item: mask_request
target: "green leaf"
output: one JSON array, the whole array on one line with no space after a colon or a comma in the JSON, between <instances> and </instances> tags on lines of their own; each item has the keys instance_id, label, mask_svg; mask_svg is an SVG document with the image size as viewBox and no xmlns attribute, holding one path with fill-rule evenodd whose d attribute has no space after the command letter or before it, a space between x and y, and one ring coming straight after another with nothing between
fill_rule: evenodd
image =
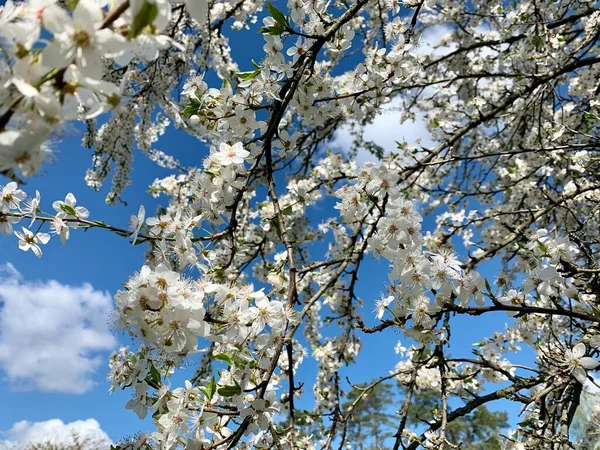
<instances>
[{"instance_id":1,"label":"green leaf","mask_svg":"<svg viewBox=\"0 0 600 450\"><path fill-rule=\"evenodd\" d=\"M532 427L535 423L534 419L530 418L531 419L526 419L526 420L519 423L517 424L521 427L524 428L528 427Z\"/></svg>"},{"instance_id":2,"label":"green leaf","mask_svg":"<svg viewBox=\"0 0 600 450\"><path fill-rule=\"evenodd\" d=\"M69 215L73 216L77 216L78 215L75 209L69 205L64 203L63 202L60 206L61 210L68 214Z\"/></svg>"},{"instance_id":3,"label":"green leaf","mask_svg":"<svg viewBox=\"0 0 600 450\"><path fill-rule=\"evenodd\" d=\"M155 386L160 386L161 382L161 377L159 372L154 365L154 364L151 363L148 377L152 384L157 385Z\"/></svg>"},{"instance_id":4,"label":"green leaf","mask_svg":"<svg viewBox=\"0 0 600 450\"><path fill-rule=\"evenodd\" d=\"M267 5L268 10L271 15L280 27L286 26L288 25L288 21L284 14L270 2L268 2Z\"/></svg>"},{"instance_id":5,"label":"green leaf","mask_svg":"<svg viewBox=\"0 0 600 450\"><path fill-rule=\"evenodd\" d=\"M201 104L199 100L195 98L190 98L189 103L187 104L182 112L182 115L186 117L190 117L192 115L197 114L201 106Z\"/></svg>"},{"instance_id":6,"label":"green leaf","mask_svg":"<svg viewBox=\"0 0 600 450\"><path fill-rule=\"evenodd\" d=\"M242 72L236 73L236 76L242 80L247 81L252 79L259 75L261 72L260 68L256 70L252 71Z\"/></svg>"},{"instance_id":7,"label":"green leaf","mask_svg":"<svg viewBox=\"0 0 600 450\"><path fill-rule=\"evenodd\" d=\"M288 205L282 210L282 214L284 215L288 215L292 214L293 210L293 209L292 205Z\"/></svg>"},{"instance_id":8,"label":"green leaf","mask_svg":"<svg viewBox=\"0 0 600 450\"><path fill-rule=\"evenodd\" d=\"M79 2L79 0L67 0L66 3L67 6L70 11L72 11L75 9Z\"/></svg>"},{"instance_id":9,"label":"green leaf","mask_svg":"<svg viewBox=\"0 0 600 450\"><path fill-rule=\"evenodd\" d=\"M489 282L487 278L485 280L485 285L488 292L488 293L492 294L492 289Z\"/></svg>"},{"instance_id":10,"label":"green leaf","mask_svg":"<svg viewBox=\"0 0 600 450\"><path fill-rule=\"evenodd\" d=\"M230 368L233 364L232 360L227 354L223 353L212 356L216 360L218 360L223 361L227 363Z\"/></svg>"},{"instance_id":11,"label":"green leaf","mask_svg":"<svg viewBox=\"0 0 600 450\"><path fill-rule=\"evenodd\" d=\"M187 105L184 109L181 114L185 117L190 117L193 115L197 114L198 110L193 108L191 105Z\"/></svg>"},{"instance_id":12,"label":"green leaf","mask_svg":"<svg viewBox=\"0 0 600 450\"><path fill-rule=\"evenodd\" d=\"M208 384L205 388L200 388L200 389L206 396L209 400L212 400L217 388L217 384L214 376L213 376Z\"/></svg>"},{"instance_id":13,"label":"green leaf","mask_svg":"<svg viewBox=\"0 0 600 450\"><path fill-rule=\"evenodd\" d=\"M259 29L259 33L263 34L276 35L280 35L284 33L285 29L282 27L263 27Z\"/></svg>"},{"instance_id":14,"label":"green leaf","mask_svg":"<svg viewBox=\"0 0 600 450\"><path fill-rule=\"evenodd\" d=\"M158 15L158 8L155 3L151 3L145 0L142 6L139 11L134 18L131 27L129 31L129 37L134 38L138 36L147 26L151 25Z\"/></svg>"},{"instance_id":15,"label":"green leaf","mask_svg":"<svg viewBox=\"0 0 600 450\"><path fill-rule=\"evenodd\" d=\"M226 397L230 397L241 394L242 390L240 385L236 382L235 381L235 385L229 386L224 386L218 389L218 393L223 396Z\"/></svg>"},{"instance_id":16,"label":"green leaf","mask_svg":"<svg viewBox=\"0 0 600 450\"><path fill-rule=\"evenodd\" d=\"M282 238L282 236L279 224L280 224L278 217L273 217L271 220L271 222L279 238Z\"/></svg>"},{"instance_id":17,"label":"green leaf","mask_svg":"<svg viewBox=\"0 0 600 450\"><path fill-rule=\"evenodd\" d=\"M532 43L536 48L537 49L541 48L543 46L544 42L543 38L541 36L537 35L536 35L533 40Z\"/></svg>"},{"instance_id":18,"label":"green leaf","mask_svg":"<svg viewBox=\"0 0 600 450\"><path fill-rule=\"evenodd\" d=\"M245 368L250 360L244 358L239 354L235 354L235 353L231 355L231 357L233 361L238 368ZM253 360L250 361L254 362Z\"/></svg>"}]
</instances>

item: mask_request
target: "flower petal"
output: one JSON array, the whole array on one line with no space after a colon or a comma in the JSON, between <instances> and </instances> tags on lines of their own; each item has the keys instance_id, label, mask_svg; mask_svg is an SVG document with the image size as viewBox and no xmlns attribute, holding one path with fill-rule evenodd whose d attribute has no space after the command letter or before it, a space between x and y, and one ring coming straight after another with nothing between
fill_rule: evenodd
<instances>
[{"instance_id":1,"label":"flower petal","mask_svg":"<svg viewBox=\"0 0 600 450\"><path fill-rule=\"evenodd\" d=\"M582 358L585 354L586 352L586 348L584 343L579 343L573 347L572 352L574 358L578 359Z\"/></svg>"},{"instance_id":2,"label":"flower petal","mask_svg":"<svg viewBox=\"0 0 600 450\"><path fill-rule=\"evenodd\" d=\"M125 37L113 32L112 30L106 29L97 31L96 36L96 43L97 47L105 57L114 58L122 55L127 51L129 51L131 46L129 42Z\"/></svg>"},{"instance_id":3,"label":"flower petal","mask_svg":"<svg viewBox=\"0 0 600 450\"><path fill-rule=\"evenodd\" d=\"M82 74L88 77L98 80L102 78L103 70L102 58L101 54L97 48L91 47L80 49L80 56L78 60L80 68Z\"/></svg>"},{"instance_id":4,"label":"flower petal","mask_svg":"<svg viewBox=\"0 0 600 450\"><path fill-rule=\"evenodd\" d=\"M65 203L70 206L73 207L76 205L76 200L75 196L71 193L68 193L65 198Z\"/></svg>"},{"instance_id":5,"label":"flower petal","mask_svg":"<svg viewBox=\"0 0 600 450\"><path fill-rule=\"evenodd\" d=\"M580 367L576 367L572 372L573 377L577 379L582 385L586 383L587 379L587 375L584 369Z\"/></svg>"},{"instance_id":6,"label":"flower petal","mask_svg":"<svg viewBox=\"0 0 600 450\"><path fill-rule=\"evenodd\" d=\"M46 233L38 233L36 236L40 243L44 244L44 245L48 243L50 239L50 235Z\"/></svg>"},{"instance_id":7,"label":"flower petal","mask_svg":"<svg viewBox=\"0 0 600 450\"><path fill-rule=\"evenodd\" d=\"M44 49L41 54L41 64L47 67L54 68L65 68L70 62L74 53L74 48L56 40L49 43Z\"/></svg>"},{"instance_id":8,"label":"flower petal","mask_svg":"<svg viewBox=\"0 0 600 450\"><path fill-rule=\"evenodd\" d=\"M15 77L11 79L13 85L18 89L20 93L26 97L34 97L39 95L39 91L33 86L20 78Z\"/></svg>"},{"instance_id":9,"label":"flower petal","mask_svg":"<svg viewBox=\"0 0 600 450\"><path fill-rule=\"evenodd\" d=\"M79 0L75 9L73 12L73 16L74 22L84 30L88 32L100 28L103 17L102 11L96 1L92 0Z\"/></svg>"},{"instance_id":10,"label":"flower petal","mask_svg":"<svg viewBox=\"0 0 600 450\"><path fill-rule=\"evenodd\" d=\"M201 24L205 24L208 18L208 2L205 0L186 0L186 7L190 16Z\"/></svg>"},{"instance_id":11,"label":"flower petal","mask_svg":"<svg viewBox=\"0 0 600 450\"><path fill-rule=\"evenodd\" d=\"M586 369L589 370L595 369L596 367L600 366L600 362L599 362L593 358L589 357L581 357L580 362L581 366Z\"/></svg>"},{"instance_id":12,"label":"flower petal","mask_svg":"<svg viewBox=\"0 0 600 450\"><path fill-rule=\"evenodd\" d=\"M42 22L44 27L53 34L56 35L69 30L72 26L72 21L70 16L65 10L56 4L52 4L45 7L42 14Z\"/></svg>"}]
</instances>

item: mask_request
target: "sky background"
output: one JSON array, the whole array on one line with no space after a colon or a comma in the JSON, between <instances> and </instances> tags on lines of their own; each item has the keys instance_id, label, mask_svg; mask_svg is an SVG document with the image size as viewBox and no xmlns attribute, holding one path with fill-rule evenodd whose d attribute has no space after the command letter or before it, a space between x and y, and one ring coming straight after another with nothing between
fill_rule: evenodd
<instances>
[{"instance_id":1,"label":"sky background","mask_svg":"<svg viewBox=\"0 0 600 450\"><path fill-rule=\"evenodd\" d=\"M124 239L104 230L72 230L70 241L63 247L56 237L45 247L42 259L19 250L15 237L0 237L0 441L34 441L45 435L61 437L74 428L85 434L105 435L115 442L138 431L152 430L149 420L141 421L123 406L130 398L128 392L108 393L109 384L106 380L107 363L110 352L133 342L112 327L111 312L113 295L143 263L144 245L132 246ZM48 163L22 187L30 196L40 190L43 209L50 210L53 201L62 199L71 191L77 199L77 205L85 206L90 212L90 220L102 220L115 226L126 227L128 217L143 204L149 217L164 198L154 199L145 192L155 178L167 175L168 171L159 168L139 152L134 155L133 184L124 192L123 199L129 204L105 205L109 182L100 192L92 191L84 182L85 171L91 164L91 151L80 146L81 128L70 124L62 133L62 138L53 143L54 163ZM364 382L388 373L398 361L394 348L401 335L384 333L364 340L364 347L355 367L346 372L354 382ZM424 145L430 144L423 117L400 126L398 112L392 109L399 104L394 103L367 128L365 136L389 151L396 148L395 141L405 140L409 145L421 140ZM471 321L457 317L455 329L468 329L470 333L452 335L453 347L468 357L473 342L489 335L491 330L503 328L507 316L500 314ZM207 152L204 145L171 127L155 146L178 157L184 165L200 165ZM387 264L367 260L363 266L357 293L365 302L365 316L369 316L387 283ZM245 31L232 36L233 55L243 71L251 68L250 61L261 58L263 40L257 33ZM352 141L347 130L341 129L327 148L346 152ZM296 379L305 382L305 390L311 391L314 378L315 364L307 360ZM445 30L437 28L423 37L422 43L437 42ZM356 161L362 163L369 159L368 153L360 152ZM324 210L323 217L336 216L337 210ZM221 84L213 77L207 77L214 88ZM430 220L425 223L425 229L433 227ZM310 408L309 400L299 407ZM315 224L320 220L318 214L312 219ZM193 363L186 373L193 374Z\"/></svg>"}]
</instances>

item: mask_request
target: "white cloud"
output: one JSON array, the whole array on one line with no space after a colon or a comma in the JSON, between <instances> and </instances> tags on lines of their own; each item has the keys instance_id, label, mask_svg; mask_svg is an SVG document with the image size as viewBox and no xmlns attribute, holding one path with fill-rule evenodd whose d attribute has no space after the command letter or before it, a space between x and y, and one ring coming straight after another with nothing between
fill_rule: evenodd
<instances>
[{"instance_id":1,"label":"white cloud","mask_svg":"<svg viewBox=\"0 0 600 450\"><path fill-rule=\"evenodd\" d=\"M0 265L0 367L13 387L18 389L76 393L83 393L91 389L94 384L93 377L95 371L106 363L106 356L97 353L114 348L116 342L108 327L108 316L113 301L108 293L97 291L88 283L78 286L64 285L54 280L45 281L25 281L12 264Z\"/></svg>"},{"instance_id":2,"label":"white cloud","mask_svg":"<svg viewBox=\"0 0 600 450\"><path fill-rule=\"evenodd\" d=\"M0 442L5 448L12 450L17 450L21 448L28 448L28 445L45 443L49 442L53 444L67 447L76 443L81 443L83 448L97 449L108 448L111 444L109 437L101 428L98 422L94 419L80 420L65 424L61 419L52 419L47 421L37 422L20 421L16 423L6 432L1 435L7 439Z\"/></svg>"},{"instance_id":3,"label":"white cloud","mask_svg":"<svg viewBox=\"0 0 600 450\"><path fill-rule=\"evenodd\" d=\"M414 120L408 120L401 124L400 117L401 99L397 98L391 101L371 123L363 127L363 138L367 141L371 141L383 148L386 152L397 151L396 141L408 143L408 148L433 147L434 143L427 129L427 123L423 113L417 113ZM336 131L330 145L332 149L346 152L351 148L353 139L349 126L344 126ZM359 166L368 161L375 161L376 157L371 154L366 150L360 149L357 155L356 161Z\"/></svg>"},{"instance_id":4,"label":"white cloud","mask_svg":"<svg viewBox=\"0 0 600 450\"><path fill-rule=\"evenodd\" d=\"M428 28L418 37L418 41L414 48L410 52L414 54L435 56L437 57L442 56L456 49L456 43L446 43L438 47L446 35L448 35L453 29L447 25L435 25Z\"/></svg>"},{"instance_id":5,"label":"white cloud","mask_svg":"<svg viewBox=\"0 0 600 450\"><path fill-rule=\"evenodd\" d=\"M363 136L366 141L371 141L383 148L386 152L397 151L396 141L407 143L409 148L434 147L435 143L427 129L427 124L424 112L416 111L414 120L406 120L401 125L400 120L402 103L400 98L395 98L384 107L380 114L376 116L373 122L363 127ZM452 28L446 25L436 25L426 29L419 37L417 43L410 53L422 55L442 56L454 50L457 46L451 42L436 48L443 40L446 35L451 32ZM331 149L347 152L351 148L353 140L349 126L344 126L336 131L330 145ZM359 149L356 159L358 167L368 161L376 161L376 157L363 149Z\"/></svg>"}]
</instances>

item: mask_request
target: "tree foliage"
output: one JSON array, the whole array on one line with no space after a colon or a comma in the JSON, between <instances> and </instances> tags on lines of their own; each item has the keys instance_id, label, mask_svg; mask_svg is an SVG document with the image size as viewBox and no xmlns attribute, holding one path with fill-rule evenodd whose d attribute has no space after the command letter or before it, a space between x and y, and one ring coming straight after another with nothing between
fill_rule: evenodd
<instances>
[{"instance_id":1,"label":"tree foliage","mask_svg":"<svg viewBox=\"0 0 600 450\"><path fill-rule=\"evenodd\" d=\"M396 420L399 413L393 409L406 397L406 390L400 386L388 383L380 383L372 385L358 385L348 393L342 407L342 411L350 411L347 428L349 444L354 448L362 450L388 448L396 430ZM497 450L502 448L502 434L509 427L507 412L490 411L483 405L472 413L449 423L446 431L450 442L460 443L462 450ZM435 415L440 408L439 397L434 391L425 391L415 394L407 420L408 424L416 427L423 426L427 419Z\"/></svg>"}]
</instances>

